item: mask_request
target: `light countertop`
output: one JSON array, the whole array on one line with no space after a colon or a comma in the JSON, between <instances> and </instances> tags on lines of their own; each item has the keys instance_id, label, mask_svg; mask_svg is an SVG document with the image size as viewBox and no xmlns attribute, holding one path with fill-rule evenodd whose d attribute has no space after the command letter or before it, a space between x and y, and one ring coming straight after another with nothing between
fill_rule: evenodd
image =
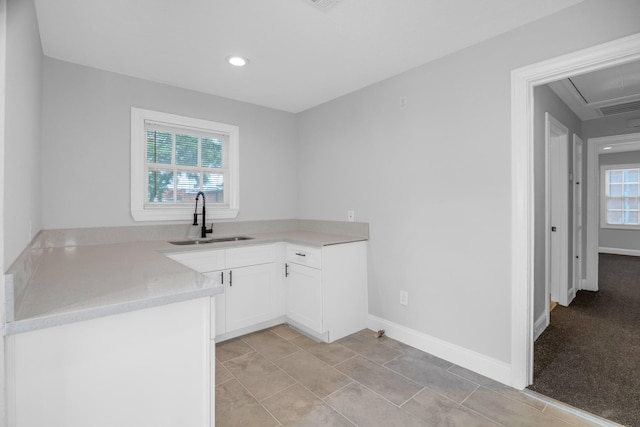
<instances>
[{"instance_id":1,"label":"light countertop","mask_svg":"<svg viewBox=\"0 0 640 427\"><path fill-rule=\"evenodd\" d=\"M215 281L169 258L165 254L284 242L319 247L362 240L362 238L304 231L284 231L268 233L242 233L252 240L179 246L170 244L164 240L126 242L77 246L68 246L31 249L41 251L39 262L28 283L20 304L12 308L15 313L13 320L10 315L5 325L5 335L13 334L85 320L222 293L224 287Z\"/></svg>"}]
</instances>

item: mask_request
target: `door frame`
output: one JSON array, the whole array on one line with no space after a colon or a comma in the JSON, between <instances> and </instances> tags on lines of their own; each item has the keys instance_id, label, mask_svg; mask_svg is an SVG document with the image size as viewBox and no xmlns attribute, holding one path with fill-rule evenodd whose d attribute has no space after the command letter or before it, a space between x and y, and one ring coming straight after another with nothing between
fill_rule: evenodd
<instances>
[{"instance_id":1,"label":"door frame","mask_svg":"<svg viewBox=\"0 0 640 427\"><path fill-rule=\"evenodd\" d=\"M583 180L583 169L584 143L583 139L577 135L573 133L573 173L572 177L573 217L573 259L571 264L573 269L573 282L574 292L583 289L583 265L584 241L583 243L585 210L583 207L583 189L584 185Z\"/></svg>"},{"instance_id":2,"label":"door frame","mask_svg":"<svg viewBox=\"0 0 640 427\"><path fill-rule=\"evenodd\" d=\"M569 186L568 180L569 174L568 155L569 129L558 120L547 112L545 116L545 221L546 228L545 235L545 296L551 294L555 296L554 300L564 306L568 305L572 299L567 296L573 289L573 285L567 292L562 284L569 285ZM552 227L557 227L558 247L559 254L552 254ZM558 156L552 156L553 144L560 144ZM549 298L545 298L545 310L547 318L549 317ZM552 216L553 208L558 215L555 221ZM559 277L554 278L554 262ZM551 190L554 186L559 186L556 191ZM560 170L555 170L554 166L558 166Z\"/></svg>"},{"instance_id":3,"label":"door frame","mask_svg":"<svg viewBox=\"0 0 640 427\"><path fill-rule=\"evenodd\" d=\"M514 388L523 389L533 382L533 299L534 214L534 180L533 149L534 87L572 76L630 62L640 59L640 33L639 33L538 63L513 70L511 76L511 274L511 384Z\"/></svg>"}]
</instances>

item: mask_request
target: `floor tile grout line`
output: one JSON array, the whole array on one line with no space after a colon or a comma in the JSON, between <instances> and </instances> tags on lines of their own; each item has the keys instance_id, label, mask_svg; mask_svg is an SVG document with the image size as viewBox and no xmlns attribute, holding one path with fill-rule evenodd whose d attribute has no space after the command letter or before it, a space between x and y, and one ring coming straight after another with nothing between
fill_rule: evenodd
<instances>
[{"instance_id":1,"label":"floor tile grout line","mask_svg":"<svg viewBox=\"0 0 640 427\"><path fill-rule=\"evenodd\" d=\"M322 363L328 367L336 370L342 374L344 375L344 373L343 373L336 368L336 366L354 358L358 356L358 353L354 354L354 356L349 357L349 358L335 364L336 365L331 365L323 360L312 353L305 349L301 348L301 352L302 351L306 353L313 358L318 360ZM292 355L287 355L289 356L284 356L287 357ZM294 354L296 353L291 353Z\"/></svg>"},{"instance_id":2,"label":"floor tile grout line","mask_svg":"<svg viewBox=\"0 0 640 427\"><path fill-rule=\"evenodd\" d=\"M353 381L355 382L359 385L370 391L383 399L399 409L404 410L402 411L409 412L405 410L405 409L391 401L384 396L363 384L357 381Z\"/></svg>"},{"instance_id":3,"label":"floor tile grout line","mask_svg":"<svg viewBox=\"0 0 640 427\"><path fill-rule=\"evenodd\" d=\"M463 404L482 386L476 383L476 388L461 402L459 403L454 400L453 399L430 388L425 386L425 390L427 390L442 398L446 399L449 402L461 410L469 411L478 416L482 418L490 421L500 426L507 427L504 424L469 407Z\"/></svg>"},{"instance_id":4,"label":"floor tile grout line","mask_svg":"<svg viewBox=\"0 0 640 427\"><path fill-rule=\"evenodd\" d=\"M528 403L522 400L518 399L506 394L501 393L501 392L482 385L477 389L483 389L488 391L489 392L497 394L500 396L513 402L521 404L540 413L543 413L543 411ZM549 414L545 414L551 416L554 418L558 418ZM566 423L567 422L563 420L563 422L565 422ZM524 394L521 395L525 396Z\"/></svg>"},{"instance_id":5,"label":"floor tile grout line","mask_svg":"<svg viewBox=\"0 0 640 427\"><path fill-rule=\"evenodd\" d=\"M470 411L494 423L504 427L508 427L508 426L497 420L487 415L481 413L463 404L477 391L481 388L498 394L506 398L508 397L495 391L483 386L478 384L476 389L471 393L458 405L466 410ZM517 400L510 399L516 402L523 403Z\"/></svg>"},{"instance_id":6,"label":"floor tile grout line","mask_svg":"<svg viewBox=\"0 0 640 427\"><path fill-rule=\"evenodd\" d=\"M323 401L324 399L304 384L299 381L287 372L284 369L272 362L277 368L294 381L294 384L286 388L288 389L289 388L297 384L304 388L304 389L308 391L314 396L320 400ZM271 397L275 396L276 394L280 393L286 389L277 392L270 396ZM340 387L343 388L345 387Z\"/></svg>"},{"instance_id":7,"label":"floor tile grout line","mask_svg":"<svg viewBox=\"0 0 640 427\"><path fill-rule=\"evenodd\" d=\"M426 385L411 378L389 367L385 365L379 365L384 368L390 372L402 377L402 378L406 379L419 386L424 388Z\"/></svg>"},{"instance_id":8,"label":"floor tile grout line","mask_svg":"<svg viewBox=\"0 0 640 427\"><path fill-rule=\"evenodd\" d=\"M332 392L323 398L320 398L324 401L347 387L352 384L357 383L357 382L353 380L349 377L346 377L352 380L351 381L351 382L341 387L333 392Z\"/></svg>"},{"instance_id":9,"label":"floor tile grout line","mask_svg":"<svg viewBox=\"0 0 640 427\"><path fill-rule=\"evenodd\" d=\"M480 388L493 392L513 401L521 403L527 406L540 412L544 412L544 408L540 409L530 404L523 400L515 398L512 396L490 386L487 386L474 381L454 372L447 370L451 374L459 377L478 386L465 400L465 401L476 391ZM519 393L523 396L527 395L521 392ZM458 366L454 364L453 366ZM512 389L517 390L518 389Z\"/></svg>"},{"instance_id":10,"label":"floor tile grout line","mask_svg":"<svg viewBox=\"0 0 640 427\"><path fill-rule=\"evenodd\" d=\"M409 398L405 400L402 404L398 405L399 407L404 409L403 406L411 400L413 399L419 394L426 389L425 388L423 385L422 388L415 393Z\"/></svg>"},{"instance_id":11,"label":"floor tile grout line","mask_svg":"<svg viewBox=\"0 0 640 427\"><path fill-rule=\"evenodd\" d=\"M478 390L481 386L477 384L473 391L466 396L459 404L460 406L464 406L464 403Z\"/></svg>"},{"instance_id":12,"label":"floor tile grout line","mask_svg":"<svg viewBox=\"0 0 640 427\"><path fill-rule=\"evenodd\" d=\"M283 339L288 343L289 343L299 349L294 352L276 359L271 359L265 354L259 351L253 346L252 346L247 342L243 340L249 347L253 348L256 352L264 357L268 360L273 361L279 360L292 354L298 352L296 351L302 350L302 348L293 343L290 342L290 341L283 338L276 333L268 329L266 329L261 331L255 332L248 335L251 335L259 333L269 332Z\"/></svg>"},{"instance_id":13,"label":"floor tile grout line","mask_svg":"<svg viewBox=\"0 0 640 427\"><path fill-rule=\"evenodd\" d=\"M336 412L346 419L355 426L358 427L358 424L353 420L348 417L336 408L335 406L331 405L331 403L327 401L327 399L343 390L347 387L353 384L358 384L357 382L353 381L326 396L325 398L321 398L322 401L328 406Z\"/></svg>"},{"instance_id":14,"label":"floor tile grout line","mask_svg":"<svg viewBox=\"0 0 640 427\"><path fill-rule=\"evenodd\" d=\"M254 349L253 351L261 357L263 357L266 361L270 363L293 381L293 384L266 397L262 400L265 400L297 384L303 385L293 377L285 371L278 365L263 354L258 351ZM264 406L260 400L248 390L246 386L235 376L231 370L227 369L236 381L243 386L260 405L281 424L279 420ZM298 347L298 349L293 354L304 350ZM241 357L252 352L248 352L241 356L235 357L237 358ZM246 345L253 349L251 345L245 342ZM277 359L279 360L283 358Z\"/></svg>"},{"instance_id":15,"label":"floor tile grout line","mask_svg":"<svg viewBox=\"0 0 640 427\"><path fill-rule=\"evenodd\" d=\"M281 367L272 361L271 363L273 364L286 375L292 379L296 383L300 385L305 389L311 393L316 397L322 401L325 400L304 384L299 381ZM300 350L293 353L277 360L281 360L286 357L290 356L299 352L307 352L310 356L315 357L314 355L301 348ZM351 378L345 375L346 378L350 379ZM340 387L342 388L346 387L346 384L344 387ZM319 358L318 360L322 362ZM331 366L327 364L327 366ZM331 367L334 369L336 368Z\"/></svg>"},{"instance_id":16,"label":"floor tile grout line","mask_svg":"<svg viewBox=\"0 0 640 427\"><path fill-rule=\"evenodd\" d=\"M282 424L279 419L272 414L262 403L241 381L237 378L234 375L234 378L247 393L269 414L273 419L277 421L280 426L282 425Z\"/></svg>"},{"instance_id":17,"label":"floor tile grout line","mask_svg":"<svg viewBox=\"0 0 640 427\"><path fill-rule=\"evenodd\" d=\"M451 369L460 365L453 364L448 368L446 370L447 372L466 381L470 382L476 385L477 386L483 386L483 385L466 377L455 372L451 371ZM486 387L484 388L491 389L490 387ZM462 368L465 369L467 368Z\"/></svg>"},{"instance_id":18,"label":"floor tile grout line","mask_svg":"<svg viewBox=\"0 0 640 427\"><path fill-rule=\"evenodd\" d=\"M334 407L328 403L325 399L343 389L349 385L354 383L353 380L347 384L341 387L337 390L331 393L323 398L302 383L298 381L290 375L285 371L283 370L284 373L293 379L295 383L285 389L277 392L265 399L265 400L285 391L286 390L296 385L299 385L307 391L324 404L326 405L355 426L357 427L357 424L343 414ZM282 370L277 364L276 366Z\"/></svg>"},{"instance_id":19,"label":"floor tile grout line","mask_svg":"<svg viewBox=\"0 0 640 427\"><path fill-rule=\"evenodd\" d=\"M332 366L335 369L337 369L337 366L345 363L351 360L352 360L357 357L362 357L360 354L356 353L354 355Z\"/></svg>"}]
</instances>

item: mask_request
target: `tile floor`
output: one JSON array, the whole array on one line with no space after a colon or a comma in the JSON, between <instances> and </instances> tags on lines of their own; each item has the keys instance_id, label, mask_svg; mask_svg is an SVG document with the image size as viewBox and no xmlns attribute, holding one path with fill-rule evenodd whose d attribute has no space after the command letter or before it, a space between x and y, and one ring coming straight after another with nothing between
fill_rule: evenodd
<instances>
[{"instance_id":1,"label":"tile floor","mask_svg":"<svg viewBox=\"0 0 640 427\"><path fill-rule=\"evenodd\" d=\"M216 426L260 427L277 426L513 426L593 426L598 425L532 397L387 337L376 338L373 331L364 330L330 344L316 342L285 325L281 325L218 344L216 348Z\"/></svg>"}]
</instances>

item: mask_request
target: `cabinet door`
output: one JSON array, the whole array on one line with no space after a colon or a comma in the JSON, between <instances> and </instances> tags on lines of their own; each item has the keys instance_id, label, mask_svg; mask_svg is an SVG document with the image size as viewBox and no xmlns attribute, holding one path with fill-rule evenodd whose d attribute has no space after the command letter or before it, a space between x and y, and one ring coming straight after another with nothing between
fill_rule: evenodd
<instances>
[{"instance_id":1,"label":"cabinet door","mask_svg":"<svg viewBox=\"0 0 640 427\"><path fill-rule=\"evenodd\" d=\"M323 321L322 278L322 274L321 270L297 264L290 263L288 266L288 276L286 280L287 290L287 317L319 333L323 332Z\"/></svg>"},{"instance_id":2,"label":"cabinet door","mask_svg":"<svg viewBox=\"0 0 640 427\"><path fill-rule=\"evenodd\" d=\"M273 317L273 299L276 269L275 263L271 263L233 269L228 271L228 278L225 282L226 310L227 316L227 331L231 331L269 320Z\"/></svg>"}]
</instances>

